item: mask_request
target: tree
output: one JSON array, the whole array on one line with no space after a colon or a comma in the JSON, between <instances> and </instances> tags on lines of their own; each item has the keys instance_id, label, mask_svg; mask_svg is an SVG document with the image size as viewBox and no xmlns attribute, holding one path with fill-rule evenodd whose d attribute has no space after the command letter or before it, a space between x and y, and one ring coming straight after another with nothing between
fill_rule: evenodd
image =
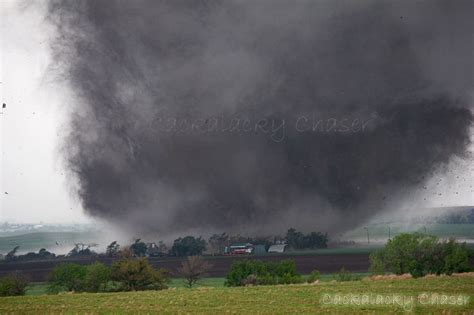
<instances>
[{"instance_id":1,"label":"tree","mask_svg":"<svg viewBox=\"0 0 474 315\"><path fill-rule=\"evenodd\" d=\"M114 257L118 255L120 251L120 246L117 241L114 241L108 245L106 249L106 255L109 257Z\"/></svg>"},{"instance_id":2,"label":"tree","mask_svg":"<svg viewBox=\"0 0 474 315\"><path fill-rule=\"evenodd\" d=\"M43 248L41 249L40 249L38 253L30 252L26 254L17 256L17 258L16 259L20 261L38 260L49 259L53 259L56 257L55 254L52 253Z\"/></svg>"},{"instance_id":3,"label":"tree","mask_svg":"<svg viewBox=\"0 0 474 315\"><path fill-rule=\"evenodd\" d=\"M289 228L286 235L286 241L289 246L293 248L297 249L301 248L301 245L303 242L304 235L300 232L298 232L293 228Z\"/></svg>"},{"instance_id":4,"label":"tree","mask_svg":"<svg viewBox=\"0 0 474 315\"><path fill-rule=\"evenodd\" d=\"M25 294L28 283L25 278L18 274L14 273L6 276L0 279L0 296L19 296Z\"/></svg>"},{"instance_id":5,"label":"tree","mask_svg":"<svg viewBox=\"0 0 474 315\"><path fill-rule=\"evenodd\" d=\"M136 239L134 243L130 246L130 248L134 256L138 257L142 257L146 256L148 249L146 243L142 242L141 239Z\"/></svg>"},{"instance_id":6,"label":"tree","mask_svg":"<svg viewBox=\"0 0 474 315\"><path fill-rule=\"evenodd\" d=\"M164 255L166 255L168 252L168 248L164 242L163 241L159 241L158 246L159 251Z\"/></svg>"},{"instance_id":7,"label":"tree","mask_svg":"<svg viewBox=\"0 0 474 315\"><path fill-rule=\"evenodd\" d=\"M16 253L20 247L21 246L15 246L13 249L6 254L5 259L6 260L8 261L15 260L16 256L15 257Z\"/></svg>"},{"instance_id":8,"label":"tree","mask_svg":"<svg viewBox=\"0 0 474 315\"><path fill-rule=\"evenodd\" d=\"M306 235L300 232L297 232L294 228L290 228L287 232L286 237L286 241L289 246L295 249L308 249L323 248L327 248L328 238L327 234L323 234L320 232L312 232Z\"/></svg>"},{"instance_id":9,"label":"tree","mask_svg":"<svg viewBox=\"0 0 474 315\"><path fill-rule=\"evenodd\" d=\"M154 270L146 258L140 258L138 259L123 259L114 263L112 267L111 279L120 283L123 291L130 291L152 289L158 290L166 288L166 284L169 279L167 270L162 269Z\"/></svg>"},{"instance_id":10,"label":"tree","mask_svg":"<svg viewBox=\"0 0 474 315\"><path fill-rule=\"evenodd\" d=\"M309 248L327 248L328 239L328 235L327 234L323 234L320 232L311 232L310 234L306 236L308 243Z\"/></svg>"},{"instance_id":11,"label":"tree","mask_svg":"<svg viewBox=\"0 0 474 315\"><path fill-rule=\"evenodd\" d=\"M71 257L82 256L89 256L97 254L95 252L90 249L93 247L95 247L99 244L93 243L88 243L90 244L82 243L75 243L75 247L66 255Z\"/></svg>"},{"instance_id":12,"label":"tree","mask_svg":"<svg viewBox=\"0 0 474 315\"><path fill-rule=\"evenodd\" d=\"M224 253L225 247L228 245L229 241L229 236L225 233L221 233L223 234L214 234L209 238L208 242L213 253L217 253L220 254Z\"/></svg>"},{"instance_id":13,"label":"tree","mask_svg":"<svg viewBox=\"0 0 474 315\"><path fill-rule=\"evenodd\" d=\"M48 251L44 248L41 248L38 252L38 256L45 258L54 258L55 256L55 254Z\"/></svg>"},{"instance_id":14,"label":"tree","mask_svg":"<svg viewBox=\"0 0 474 315\"><path fill-rule=\"evenodd\" d=\"M192 236L187 236L185 237L176 239L171 249L171 253L175 256L190 256L201 255L206 248L206 244L205 240L200 237L196 238Z\"/></svg>"},{"instance_id":15,"label":"tree","mask_svg":"<svg viewBox=\"0 0 474 315\"><path fill-rule=\"evenodd\" d=\"M209 263L200 257L198 256L188 256L187 260L183 261L181 266L178 270L178 272L185 280L186 285L190 288L199 280L207 274L211 267Z\"/></svg>"},{"instance_id":16,"label":"tree","mask_svg":"<svg viewBox=\"0 0 474 315\"><path fill-rule=\"evenodd\" d=\"M371 270L375 273L382 273L386 271L392 272L398 274L410 273L413 277L420 277L429 274L450 274L454 272L460 272L469 271L469 252L465 245L456 242L452 240L442 242L437 237L419 233L403 233L388 241L383 249L371 254L370 258L371 262Z\"/></svg>"}]
</instances>

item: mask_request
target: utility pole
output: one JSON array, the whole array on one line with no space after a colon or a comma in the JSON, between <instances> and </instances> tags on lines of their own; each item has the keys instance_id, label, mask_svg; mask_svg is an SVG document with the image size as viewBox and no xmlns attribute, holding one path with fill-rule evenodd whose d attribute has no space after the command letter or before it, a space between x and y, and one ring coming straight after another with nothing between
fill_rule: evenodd
<instances>
[{"instance_id":1,"label":"utility pole","mask_svg":"<svg viewBox=\"0 0 474 315\"><path fill-rule=\"evenodd\" d=\"M388 226L389 238L387 239L391 240L391 230L390 226Z\"/></svg>"},{"instance_id":2,"label":"utility pole","mask_svg":"<svg viewBox=\"0 0 474 315\"><path fill-rule=\"evenodd\" d=\"M368 227L364 227L364 228L367 232L367 241L369 245L370 243L369 232Z\"/></svg>"}]
</instances>

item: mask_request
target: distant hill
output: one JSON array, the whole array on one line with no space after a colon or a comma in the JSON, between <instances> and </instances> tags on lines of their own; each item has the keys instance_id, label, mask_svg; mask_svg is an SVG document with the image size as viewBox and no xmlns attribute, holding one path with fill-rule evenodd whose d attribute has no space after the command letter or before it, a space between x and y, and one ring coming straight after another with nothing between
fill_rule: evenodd
<instances>
[{"instance_id":1,"label":"distant hill","mask_svg":"<svg viewBox=\"0 0 474 315\"><path fill-rule=\"evenodd\" d=\"M20 246L19 253L33 251L37 252L39 249L44 248L58 254L65 253L74 247L74 243L81 242L87 243L92 242L96 242L100 235L96 232L85 232L35 232L18 235L6 236L0 237L0 253L4 254L16 246Z\"/></svg>"}]
</instances>

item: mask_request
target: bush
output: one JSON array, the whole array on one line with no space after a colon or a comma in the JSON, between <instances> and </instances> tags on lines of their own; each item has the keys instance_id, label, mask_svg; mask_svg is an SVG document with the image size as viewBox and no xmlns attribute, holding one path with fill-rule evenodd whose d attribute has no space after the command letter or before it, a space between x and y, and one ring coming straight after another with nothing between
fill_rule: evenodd
<instances>
[{"instance_id":1,"label":"bush","mask_svg":"<svg viewBox=\"0 0 474 315\"><path fill-rule=\"evenodd\" d=\"M335 280L343 282L348 281L356 281L361 280L361 277L358 275L354 274L348 270L347 271L344 267L336 274L335 279Z\"/></svg>"},{"instance_id":2,"label":"bush","mask_svg":"<svg viewBox=\"0 0 474 315\"><path fill-rule=\"evenodd\" d=\"M231 270L227 275L225 285L229 286L258 285L284 284L295 283L301 283L302 281L301 275L296 272L296 266L294 261L288 260L282 261L278 263L265 262L257 260L247 260L235 262L232 266Z\"/></svg>"},{"instance_id":3,"label":"bush","mask_svg":"<svg viewBox=\"0 0 474 315\"><path fill-rule=\"evenodd\" d=\"M400 275L400 274L409 273L414 277L421 277L427 274L451 274L454 272L462 272L469 271L469 252L465 244L460 244L453 240L441 242L437 237L418 233L406 233L396 236L393 240L389 240L385 247L381 250L372 254L370 258L371 262L371 272L380 274L388 271Z\"/></svg>"},{"instance_id":4,"label":"bush","mask_svg":"<svg viewBox=\"0 0 474 315\"><path fill-rule=\"evenodd\" d=\"M87 274L87 270L86 266L73 263L64 263L55 267L52 272L51 277L50 285L48 289L49 293L57 293L61 291L84 291L85 287L85 279Z\"/></svg>"},{"instance_id":5,"label":"bush","mask_svg":"<svg viewBox=\"0 0 474 315\"><path fill-rule=\"evenodd\" d=\"M105 291L107 284L110 280L110 268L99 262L95 262L94 264L88 265L81 265L73 263L63 263L54 268L51 277L50 285L48 289L49 293L57 293L63 291L88 292L96 292Z\"/></svg>"},{"instance_id":6,"label":"bush","mask_svg":"<svg viewBox=\"0 0 474 315\"><path fill-rule=\"evenodd\" d=\"M277 278L276 277L278 285L279 284L291 284L302 283L303 281L301 275L297 275L285 274L281 276ZM275 284L273 283L263 283L266 284Z\"/></svg>"},{"instance_id":7,"label":"bush","mask_svg":"<svg viewBox=\"0 0 474 315\"><path fill-rule=\"evenodd\" d=\"M163 269L154 270L146 258L141 258L137 259L123 259L114 263L112 267L111 279L120 283L121 287L120 290L129 291L153 289L158 290L167 288L166 284L169 280L168 272Z\"/></svg>"},{"instance_id":8,"label":"bush","mask_svg":"<svg viewBox=\"0 0 474 315\"><path fill-rule=\"evenodd\" d=\"M451 275L452 273L456 273L469 272L471 269L469 265L469 251L465 243L461 244L457 243L452 239L445 243L444 262L444 268L443 272L446 274Z\"/></svg>"},{"instance_id":9,"label":"bush","mask_svg":"<svg viewBox=\"0 0 474 315\"><path fill-rule=\"evenodd\" d=\"M317 270L313 270L307 279L307 280L308 283L312 283L318 280L320 280L320 276L321 276L319 271Z\"/></svg>"},{"instance_id":10,"label":"bush","mask_svg":"<svg viewBox=\"0 0 474 315\"><path fill-rule=\"evenodd\" d=\"M377 251L370 254L370 262L371 262L369 270L372 274L377 275L381 275L385 273L385 264L383 254L385 254L381 251Z\"/></svg>"},{"instance_id":11,"label":"bush","mask_svg":"<svg viewBox=\"0 0 474 315\"><path fill-rule=\"evenodd\" d=\"M0 279L0 296L20 296L25 294L28 283L25 278L17 274L10 274Z\"/></svg>"},{"instance_id":12,"label":"bush","mask_svg":"<svg viewBox=\"0 0 474 315\"><path fill-rule=\"evenodd\" d=\"M100 262L96 262L86 267L87 271L84 281L84 285L83 287L84 291L91 292L100 292L106 290L107 284L110 280L110 276L111 272L109 267Z\"/></svg>"}]
</instances>

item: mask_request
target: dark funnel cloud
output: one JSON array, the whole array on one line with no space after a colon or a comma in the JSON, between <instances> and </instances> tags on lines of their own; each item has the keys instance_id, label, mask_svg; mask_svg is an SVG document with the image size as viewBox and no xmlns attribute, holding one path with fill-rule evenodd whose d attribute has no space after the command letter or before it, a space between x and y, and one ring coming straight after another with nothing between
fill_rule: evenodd
<instances>
[{"instance_id":1,"label":"dark funnel cloud","mask_svg":"<svg viewBox=\"0 0 474 315\"><path fill-rule=\"evenodd\" d=\"M472 117L473 68L472 55L473 1L168 1L75 1L50 1L49 19L57 26L58 35L53 46L62 79L66 80L74 92L69 132L65 138L64 157L76 184L77 193L88 215L105 219L134 232L148 233L203 232L277 233L288 227L336 232L345 230L382 211L389 211L392 204L420 186L454 158L470 159L469 152Z\"/></svg>"}]
</instances>

